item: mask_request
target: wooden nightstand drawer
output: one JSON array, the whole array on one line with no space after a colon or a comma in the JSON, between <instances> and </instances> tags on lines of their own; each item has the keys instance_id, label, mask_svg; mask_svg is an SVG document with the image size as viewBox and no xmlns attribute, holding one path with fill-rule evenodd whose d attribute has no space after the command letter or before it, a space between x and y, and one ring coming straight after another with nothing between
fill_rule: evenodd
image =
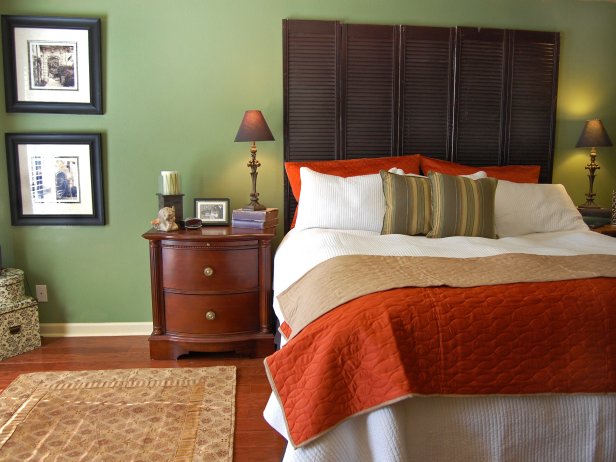
<instances>
[{"instance_id":1,"label":"wooden nightstand drawer","mask_svg":"<svg viewBox=\"0 0 616 462\"><path fill-rule=\"evenodd\" d=\"M192 295L169 293L165 293L165 312L167 331L171 333L207 334L232 334L246 332L254 332L259 331L258 292L251 293L228 295Z\"/></svg>"},{"instance_id":2,"label":"wooden nightstand drawer","mask_svg":"<svg viewBox=\"0 0 616 462\"><path fill-rule=\"evenodd\" d=\"M258 288L258 249L228 250L204 250L168 248L163 248L162 252L163 266L163 287L193 292L224 291L237 291L254 290Z\"/></svg>"}]
</instances>

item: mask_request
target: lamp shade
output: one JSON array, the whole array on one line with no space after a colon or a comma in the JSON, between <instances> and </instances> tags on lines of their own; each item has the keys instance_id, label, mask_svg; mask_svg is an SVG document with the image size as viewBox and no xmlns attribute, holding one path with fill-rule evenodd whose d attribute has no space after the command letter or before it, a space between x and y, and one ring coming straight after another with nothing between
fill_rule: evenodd
<instances>
[{"instance_id":1,"label":"lamp shade","mask_svg":"<svg viewBox=\"0 0 616 462\"><path fill-rule=\"evenodd\" d=\"M612 142L609 137L600 119L590 119L592 120L587 120L577 143L575 147L599 147L612 146Z\"/></svg>"},{"instance_id":2,"label":"lamp shade","mask_svg":"<svg viewBox=\"0 0 616 462\"><path fill-rule=\"evenodd\" d=\"M261 111L257 110L247 110L245 113L235 139L236 142L273 141L274 138Z\"/></svg>"}]
</instances>

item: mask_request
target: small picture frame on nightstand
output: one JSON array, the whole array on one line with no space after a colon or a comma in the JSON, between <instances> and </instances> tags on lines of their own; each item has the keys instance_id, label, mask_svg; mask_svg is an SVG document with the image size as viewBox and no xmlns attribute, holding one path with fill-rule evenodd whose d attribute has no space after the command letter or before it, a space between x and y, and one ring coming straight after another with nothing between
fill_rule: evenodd
<instances>
[{"instance_id":1,"label":"small picture frame on nightstand","mask_svg":"<svg viewBox=\"0 0 616 462\"><path fill-rule=\"evenodd\" d=\"M194 198L195 208L195 217L201 219L203 226L218 225L227 226L230 221L230 200L227 198Z\"/></svg>"}]
</instances>

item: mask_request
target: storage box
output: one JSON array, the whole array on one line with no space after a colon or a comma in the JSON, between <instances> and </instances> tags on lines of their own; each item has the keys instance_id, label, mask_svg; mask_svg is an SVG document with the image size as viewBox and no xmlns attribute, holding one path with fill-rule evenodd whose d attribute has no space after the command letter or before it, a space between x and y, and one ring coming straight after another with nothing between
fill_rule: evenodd
<instances>
[{"instance_id":1,"label":"storage box","mask_svg":"<svg viewBox=\"0 0 616 462\"><path fill-rule=\"evenodd\" d=\"M41 338L38 315L38 307L35 299L31 297L24 297L21 301L7 304L0 304L0 360L6 359L37 348L41 346Z\"/></svg>"},{"instance_id":2,"label":"storage box","mask_svg":"<svg viewBox=\"0 0 616 462\"><path fill-rule=\"evenodd\" d=\"M41 346L40 332L37 301L33 298L24 296L24 274L22 270L11 268L5 268L0 271L0 360L8 358L34 349Z\"/></svg>"},{"instance_id":3,"label":"storage box","mask_svg":"<svg viewBox=\"0 0 616 462\"><path fill-rule=\"evenodd\" d=\"M37 302L33 297L23 297L20 301L9 303L0 303L0 360L2 360L32 350L41 346L40 331Z\"/></svg>"},{"instance_id":4,"label":"storage box","mask_svg":"<svg viewBox=\"0 0 616 462\"><path fill-rule=\"evenodd\" d=\"M0 305L12 303L20 301L24 298L24 274L22 270L11 268L6 268L1 270L0 271Z\"/></svg>"}]
</instances>

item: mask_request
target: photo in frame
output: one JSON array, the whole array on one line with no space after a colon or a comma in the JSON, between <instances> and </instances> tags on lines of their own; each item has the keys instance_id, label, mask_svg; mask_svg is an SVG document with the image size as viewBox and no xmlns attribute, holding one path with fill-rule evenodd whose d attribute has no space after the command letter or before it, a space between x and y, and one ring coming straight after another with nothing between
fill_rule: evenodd
<instances>
[{"instance_id":1,"label":"photo in frame","mask_svg":"<svg viewBox=\"0 0 616 462\"><path fill-rule=\"evenodd\" d=\"M97 18L74 18L2 15L2 32L6 104L6 112L66 113L81 114L102 114L101 21Z\"/></svg>"},{"instance_id":2,"label":"photo in frame","mask_svg":"<svg viewBox=\"0 0 616 462\"><path fill-rule=\"evenodd\" d=\"M7 168L12 225L105 225L102 165L101 134L27 134L7 133L6 138Z\"/></svg>"},{"instance_id":3,"label":"photo in frame","mask_svg":"<svg viewBox=\"0 0 616 462\"><path fill-rule=\"evenodd\" d=\"M230 202L228 198L194 198L195 208L195 216L201 220L203 226L212 225L228 225L230 221Z\"/></svg>"}]
</instances>

